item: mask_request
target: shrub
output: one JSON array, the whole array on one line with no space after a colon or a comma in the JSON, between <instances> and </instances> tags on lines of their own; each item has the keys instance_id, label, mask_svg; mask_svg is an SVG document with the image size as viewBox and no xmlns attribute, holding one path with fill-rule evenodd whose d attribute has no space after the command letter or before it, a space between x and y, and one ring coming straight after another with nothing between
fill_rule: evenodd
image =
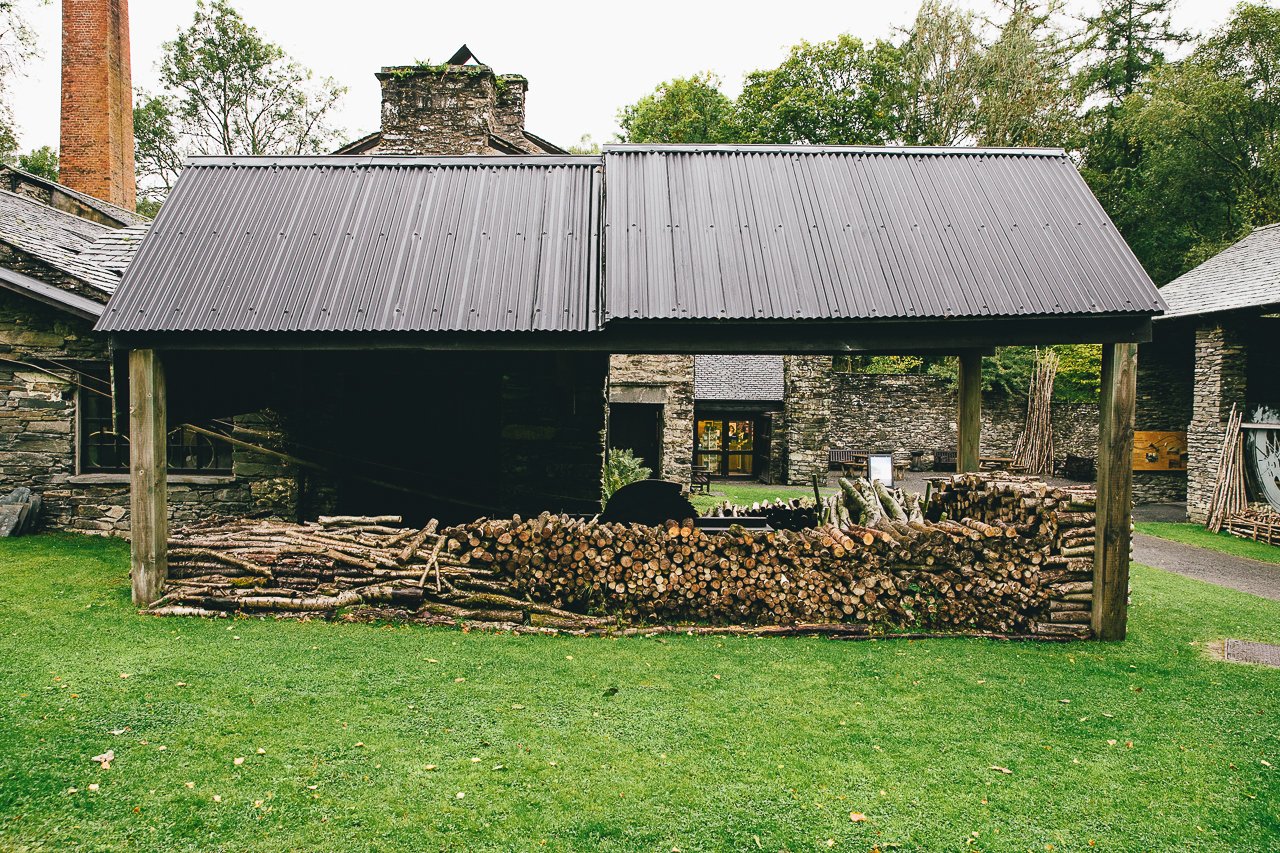
<instances>
[{"instance_id":1,"label":"shrub","mask_svg":"<svg viewBox=\"0 0 1280 853\"><path fill-rule=\"evenodd\" d=\"M643 465L641 460L630 449L615 449L609 451L604 470L602 485L603 499L606 501L621 487L633 482L649 478L652 473L651 469Z\"/></svg>"}]
</instances>

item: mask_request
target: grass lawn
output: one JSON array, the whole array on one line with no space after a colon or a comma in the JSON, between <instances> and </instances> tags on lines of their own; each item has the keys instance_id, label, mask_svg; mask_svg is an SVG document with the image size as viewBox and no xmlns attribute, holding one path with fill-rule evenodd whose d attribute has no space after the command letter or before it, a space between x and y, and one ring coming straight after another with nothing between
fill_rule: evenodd
<instances>
[{"instance_id":1,"label":"grass lawn","mask_svg":"<svg viewBox=\"0 0 1280 853\"><path fill-rule=\"evenodd\" d=\"M813 499L813 490L811 486L768 485L756 482L712 481L710 495L700 494L691 495L691 500L698 512L705 512L723 503L727 500L735 504L749 506L756 501L771 501L777 498L788 500L798 497ZM821 492L824 496L835 493L836 488L823 486Z\"/></svg>"},{"instance_id":2,"label":"grass lawn","mask_svg":"<svg viewBox=\"0 0 1280 853\"><path fill-rule=\"evenodd\" d=\"M696 851L709 850L1280 851L1280 670L1207 660L1200 644L1223 636L1280 641L1280 604L1145 568L1135 568L1130 640L1120 644L1013 644L974 640L847 642L817 640L532 638L410 627L251 620L219 621L139 617L128 602L127 549L120 543L60 535L0 541L0 850L483 850ZM88 760L110 748L117 757L108 771Z\"/></svg>"},{"instance_id":3,"label":"grass lawn","mask_svg":"<svg viewBox=\"0 0 1280 853\"><path fill-rule=\"evenodd\" d=\"M1239 538L1227 533L1214 533L1197 524L1160 522L1136 523L1135 528L1138 532L1153 536L1260 561L1280 564L1280 548L1269 544Z\"/></svg>"}]
</instances>

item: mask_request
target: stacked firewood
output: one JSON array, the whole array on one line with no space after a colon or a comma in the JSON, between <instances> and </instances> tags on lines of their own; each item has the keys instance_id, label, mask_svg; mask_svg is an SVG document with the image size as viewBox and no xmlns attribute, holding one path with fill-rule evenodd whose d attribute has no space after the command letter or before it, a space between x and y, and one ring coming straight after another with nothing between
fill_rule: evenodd
<instances>
[{"instance_id":1,"label":"stacked firewood","mask_svg":"<svg viewBox=\"0 0 1280 853\"><path fill-rule=\"evenodd\" d=\"M1091 616L1096 522L1096 490L1087 487L1053 488L1033 477L1001 474L959 474L932 480L925 516L937 524L948 518L965 517L1006 529L1012 528L1018 536L1037 543L1045 556L1040 565L1039 579L1048 596L1048 612L1040 615L1031 631L1048 636L1088 636Z\"/></svg>"},{"instance_id":2,"label":"stacked firewood","mask_svg":"<svg viewBox=\"0 0 1280 853\"><path fill-rule=\"evenodd\" d=\"M1233 514L1226 519L1224 528L1234 536L1280 546L1280 513L1273 509L1267 508L1247 508Z\"/></svg>"},{"instance_id":3,"label":"stacked firewood","mask_svg":"<svg viewBox=\"0 0 1280 853\"><path fill-rule=\"evenodd\" d=\"M702 625L729 632L859 633L869 629L1072 636L1087 634L1092 554L1092 493L1060 491L1026 478L959 475L936 481L928 501L864 481L845 481L824 525L797 530L704 530L689 520L654 527L587 521L561 515L486 519L440 531L434 522L419 530L402 528L395 517L361 518L334 517L303 525L259 520L193 526L178 533L170 544L170 581L152 613L210 615L232 612L333 615L354 608L379 615L527 630L581 632L630 631L635 626Z\"/></svg>"}]
</instances>

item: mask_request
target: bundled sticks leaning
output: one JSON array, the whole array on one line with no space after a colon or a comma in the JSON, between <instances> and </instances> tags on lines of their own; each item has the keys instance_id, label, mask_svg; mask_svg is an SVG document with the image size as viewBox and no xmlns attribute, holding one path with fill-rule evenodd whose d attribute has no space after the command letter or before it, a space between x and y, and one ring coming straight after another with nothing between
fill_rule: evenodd
<instances>
[{"instance_id":1,"label":"bundled sticks leaning","mask_svg":"<svg viewBox=\"0 0 1280 853\"><path fill-rule=\"evenodd\" d=\"M1060 491L1026 478L959 475L936 480L928 501L864 481L842 481L841 496L824 508L825 524L804 529L704 531L688 520L657 527L601 523L545 513L534 518L484 519L455 528L400 528L396 518L326 518L304 525L270 521L239 521L186 528L171 541L169 583L152 613L210 615L232 612L330 615L351 607L432 622L457 622L525 630L582 632L631 631L637 626L702 625L716 630L773 633L841 628L1081 636L1087 634L1091 588L1092 494Z\"/></svg>"}]
</instances>

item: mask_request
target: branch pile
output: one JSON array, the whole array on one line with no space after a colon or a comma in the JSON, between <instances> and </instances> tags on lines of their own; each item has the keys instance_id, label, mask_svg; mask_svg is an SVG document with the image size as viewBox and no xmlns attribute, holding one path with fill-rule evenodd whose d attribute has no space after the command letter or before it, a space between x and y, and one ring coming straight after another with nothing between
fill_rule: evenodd
<instances>
[{"instance_id":1,"label":"branch pile","mask_svg":"<svg viewBox=\"0 0 1280 853\"><path fill-rule=\"evenodd\" d=\"M1051 407L1058 362L1057 353L1050 348L1038 353L1029 385L1027 415L1025 428L1018 439L1014 454L1014 465L1030 474L1049 474L1053 472L1054 448Z\"/></svg>"},{"instance_id":2,"label":"branch pile","mask_svg":"<svg viewBox=\"0 0 1280 853\"><path fill-rule=\"evenodd\" d=\"M657 527L603 523L547 514L533 518L487 519L439 531L434 523L420 530L400 528L396 518L323 518L307 525L248 520L186 528L171 541L169 583L153 614L217 615L229 612L332 615L347 608L431 622L538 631L631 632L691 623L733 633L865 633L871 629L1072 636L1087 635L1092 539L1092 494L1064 492L1027 479L961 475L939 480L928 502L864 481L845 481L824 525L796 531L704 531L688 520Z\"/></svg>"}]
</instances>

